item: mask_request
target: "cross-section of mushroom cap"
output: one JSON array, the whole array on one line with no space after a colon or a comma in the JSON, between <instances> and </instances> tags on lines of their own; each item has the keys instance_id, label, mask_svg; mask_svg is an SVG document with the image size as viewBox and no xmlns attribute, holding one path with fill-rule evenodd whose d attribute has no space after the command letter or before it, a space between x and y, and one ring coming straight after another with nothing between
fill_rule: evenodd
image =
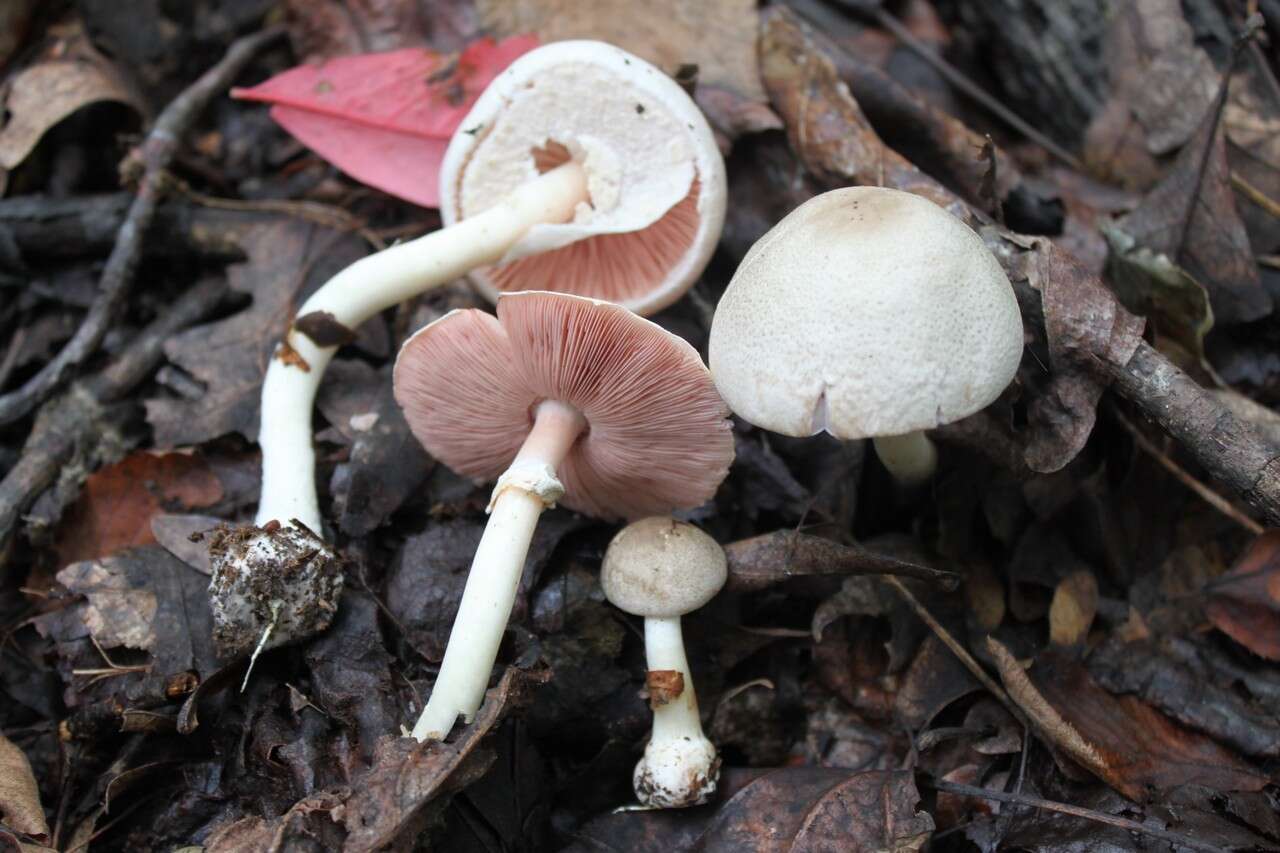
<instances>
[{"instance_id":1,"label":"cross-section of mushroom cap","mask_svg":"<svg viewBox=\"0 0 1280 853\"><path fill-rule=\"evenodd\" d=\"M834 190L811 199L784 218L749 250L717 307L711 332L709 361L718 389L733 411L751 423L782 434L802 437L824 431L845 439L901 434L949 423L976 412L994 401L1015 375L1023 347L1023 332L1017 300L1001 267L972 229L933 203L910 193L871 187Z\"/></svg>"},{"instance_id":2,"label":"cross-section of mushroom cap","mask_svg":"<svg viewBox=\"0 0 1280 853\"><path fill-rule=\"evenodd\" d=\"M601 569L601 584L609 601L624 611L638 616L662 618L682 616L703 606L719 592L727 579L727 558L719 543L694 525L668 517L648 517L630 524L615 535L606 552Z\"/></svg>"},{"instance_id":3,"label":"cross-section of mushroom cap","mask_svg":"<svg viewBox=\"0 0 1280 853\"><path fill-rule=\"evenodd\" d=\"M554 399L578 409L588 424L556 472L565 489L562 504L598 518L633 518L697 506L710 498L726 475L734 452L728 412L697 352L686 342L615 304L561 294L528 291L500 297L496 317L477 310L454 311L421 330L404 344L394 370L394 392L412 431L428 452L457 472L479 481L493 481L508 467L531 428L538 403Z\"/></svg>"},{"instance_id":4,"label":"cross-section of mushroom cap","mask_svg":"<svg viewBox=\"0 0 1280 853\"><path fill-rule=\"evenodd\" d=\"M617 302L645 315L676 301L700 275L717 243L724 220L726 181L723 162L706 119L686 92L660 69L612 45L591 41L567 41L548 44L520 57L485 90L450 143L441 168L441 213L446 226L485 210L525 182L572 157L587 171L589 202L580 204L571 223L535 225L498 266L473 272L470 277L491 300L500 292L531 290L557 291Z\"/></svg>"}]
</instances>

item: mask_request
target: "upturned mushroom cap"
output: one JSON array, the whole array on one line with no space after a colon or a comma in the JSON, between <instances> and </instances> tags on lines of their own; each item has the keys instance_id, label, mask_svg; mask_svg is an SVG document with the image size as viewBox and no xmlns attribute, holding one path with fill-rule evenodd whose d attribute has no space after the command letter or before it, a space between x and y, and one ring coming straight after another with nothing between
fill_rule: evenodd
<instances>
[{"instance_id":1,"label":"upturned mushroom cap","mask_svg":"<svg viewBox=\"0 0 1280 853\"><path fill-rule=\"evenodd\" d=\"M702 607L719 592L727 579L727 562L725 553L715 539L693 525L667 517L649 517L630 524L615 535L607 550L602 565L601 582L607 599L625 612L644 617L679 617Z\"/></svg>"},{"instance_id":2,"label":"upturned mushroom cap","mask_svg":"<svg viewBox=\"0 0 1280 853\"><path fill-rule=\"evenodd\" d=\"M537 404L552 398L578 409L588 423L556 472L565 489L563 505L600 518L630 518L699 505L711 497L727 473L734 451L728 412L697 352L685 341L616 304L556 293L524 292L501 296L495 317L477 309L454 311L419 331L404 344L394 370L394 393L414 434L429 453L459 473L479 481L494 481L510 464L532 426Z\"/></svg>"},{"instance_id":3,"label":"upturned mushroom cap","mask_svg":"<svg viewBox=\"0 0 1280 853\"><path fill-rule=\"evenodd\" d=\"M722 158L704 116L684 90L658 68L612 45L591 41L565 41L546 45L521 56L484 91L450 143L441 167L441 214L446 225L483 211L521 184L572 157L587 170L590 203L581 204L572 223L535 225L498 266L471 273L471 278L491 300L503 291L550 290L610 300L647 315L677 300L701 273L717 243L725 216L726 180Z\"/></svg>"},{"instance_id":4,"label":"upturned mushroom cap","mask_svg":"<svg viewBox=\"0 0 1280 853\"><path fill-rule=\"evenodd\" d=\"M1005 273L977 235L963 223L925 198L895 190L858 186L832 191L809 200L782 220L749 250L717 307L710 336L710 364L717 387L734 412L755 425L786 435L807 436L824 430L843 439L901 434L949 423L976 412L995 400L1015 375L1024 343L1019 307Z\"/></svg>"}]
</instances>

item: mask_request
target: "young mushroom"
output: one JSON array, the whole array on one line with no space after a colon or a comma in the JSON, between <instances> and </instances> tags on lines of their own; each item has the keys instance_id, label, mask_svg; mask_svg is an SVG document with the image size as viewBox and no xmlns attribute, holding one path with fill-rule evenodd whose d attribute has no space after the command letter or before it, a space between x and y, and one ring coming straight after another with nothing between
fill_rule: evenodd
<instances>
[{"instance_id":1,"label":"young mushroom","mask_svg":"<svg viewBox=\"0 0 1280 853\"><path fill-rule=\"evenodd\" d=\"M934 471L937 452L923 431L964 418L992 403L1015 376L1024 344L1021 317L1011 284L980 238L962 222L925 198L892 189L854 186L815 196L785 217L749 250L717 306L710 335L709 362L717 387L734 412L755 425L792 437L826 432L843 439L871 438L882 463L899 482L908 486L926 481Z\"/></svg>"},{"instance_id":2,"label":"young mushroom","mask_svg":"<svg viewBox=\"0 0 1280 853\"><path fill-rule=\"evenodd\" d=\"M705 605L722 589L727 577L726 554L715 540L695 526L666 517L649 517L628 525L613 538L603 560L601 582L607 599L625 612L644 618L648 694L654 717L652 736L633 774L633 788L642 805L654 808L679 808L705 803L717 787L720 762L713 744L702 732L696 695L683 644L681 617Z\"/></svg>"},{"instance_id":3,"label":"young mushroom","mask_svg":"<svg viewBox=\"0 0 1280 853\"><path fill-rule=\"evenodd\" d=\"M266 370L261 407L262 490L254 533L226 541L214 563L214 617L224 655L246 650L264 634L273 646L324 628L341 586L336 554L324 544L315 484L311 418L316 390L335 349L354 338L354 329L380 311L470 273L489 297L511 290L560 290L617 301L640 313L652 313L679 298L699 275L713 251L723 223L726 196L724 166L707 121L683 89L654 66L611 45L587 40L551 43L521 56L486 89L451 140L440 173L444 228L360 260L335 276L303 304ZM313 574L325 580L279 598L250 573L254 567L276 564L268 556L280 551L295 560L315 551L321 546ZM300 553L264 527L272 522L311 533ZM318 614L324 618L282 623L281 612ZM323 589L327 597L317 603L312 596Z\"/></svg>"},{"instance_id":4,"label":"young mushroom","mask_svg":"<svg viewBox=\"0 0 1280 853\"><path fill-rule=\"evenodd\" d=\"M444 738L461 714L469 723L482 701L514 599L533 530L542 511L556 503L599 518L636 517L696 506L713 496L733 457L733 442L726 410L697 352L683 340L615 304L544 291L501 295L496 317L478 310L454 311L419 331L404 346L394 368L394 393L413 432L430 454L457 472L479 481L497 481L489 506L491 517L478 547L433 690L412 735L420 740Z\"/></svg>"}]
</instances>

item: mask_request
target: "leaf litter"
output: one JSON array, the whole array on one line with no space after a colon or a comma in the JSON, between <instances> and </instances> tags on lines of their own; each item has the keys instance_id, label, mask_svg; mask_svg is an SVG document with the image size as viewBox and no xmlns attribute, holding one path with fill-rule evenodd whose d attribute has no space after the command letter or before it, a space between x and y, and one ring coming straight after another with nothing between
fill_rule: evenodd
<instances>
[{"instance_id":1,"label":"leaf litter","mask_svg":"<svg viewBox=\"0 0 1280 853\"><path fill-rule=\"evenodd\" d=\"M1266 67L1226 61L1239 21L1169 0L1136 0L1111 14L1105 45L1072 46L1107 87L1091 126L1072 141L1089 174L1061 165L921 69L939 67L882 29L871 3L601 4L591 10L549 0L412 3L285 3L292 50L279 43L235 80L293 124L294 141L251 104L226 100L210 110L170 168L194 192L167 195L160 223L205 232L200 206L222 197L257 217L226 231L242 257L143 246L138 289L103 345L108 356L170 302L169 284L222 276L239 296L160 340L165 372L139 378L101 419L140 449L66 479L61 500L80 495L54 527L24 515L1 560L0 763L0 839L20 849L517 849L1005 850L1270 849L1280 845L1274 770L1280 708L1273 532L1256 538L1151 459L1151 449L1217 489L1195 455L1140 416L1151 410L1109 384L1137 358L1159 351L1206 385L1245 375L1250 381L1200 398L1265 431L1280 385L1260 352L1274 346L1273 282L1256 257L1277 251L1275 116ZM921 192L972 224L1010 275L1029 344L1015 384L979 419L937 434L943 470L926 492L903 495L857 444L783 439L737 423L735 468L717 498L692 515L729 550L730 589L684 625L705 722L727 765L715 801L686 811L629 812L631 770L650 729L641 626L605 602L597 569L614 528L556 509L538 529L501 654L503 669L474 722L440 744L400 737L429 692L482 524L486 493L426 457L408 432L388 388L396 343L449 308L480 303L452 287L370 322L343 348L321 391L316 422L322 503L353 570L332 629L308 642L264 653L244 687L244 663L214 658L200 537L218 522L244 519L256 501L257 391L270 349L307 293L376 244L433 228L430 206L434 157L486 80L534 39L605 37L683 76L721 137L734 197L719 254L693 297L656 318L703 349L710 309L747 247L789 210L826 188L864 183ZM191 49L162 58L86 5L87 41L110 47L113 67L180 92L239 31L265 25L259 9L200 1L190 20L156 6L156 32ZM95 168L73 114L39 134L10 176L10 195L62 192L73 205L120 184ZM947 58L1022 110L1029 102L964 49L983 37L972 16L917 0L898 9L917 41L958 46ZM57 348L93 295L70 296L0 277L0 329L63 324L40 348ZM401 135L400 154L373 164L326 120ZM0 393L34 369L43 350L21 341L0 373ZM0 472L15 470L29 423L0 430ZM56 254L18 254L33 275L71 282ZM80 264L103 250L72 229L58 237ZM345 212L316 225L316 205Z\"/></svg>"}]
</instances>

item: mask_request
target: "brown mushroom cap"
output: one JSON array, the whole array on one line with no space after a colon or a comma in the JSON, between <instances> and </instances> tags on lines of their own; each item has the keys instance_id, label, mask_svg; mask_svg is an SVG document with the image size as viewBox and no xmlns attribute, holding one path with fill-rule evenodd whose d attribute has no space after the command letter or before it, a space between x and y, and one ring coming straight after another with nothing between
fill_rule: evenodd
<instances>
[{"instance_id":1,"label":"brown mushroom cap","mask_svg":"<svg viewBox=\"0 0 1280 853\"><path fill-rule=\"evenodd\" d=\"M601 583L608 600L625 612L644 617L673 617L692 612L710 601L724 585L727 577L727 558L719 543L694 525L667 517L648 517L635 522L622 529L608 545L601 569Z\"/></svg>"},{"instance_id":2,"label":"brown mushroom cap","mask_svg":"<svg viewBox=\"0 0 1280 853\"><path fill-rule=\"evenodd\" d=\"M404 344L394 370L394 392L412 431L429 453L457 472L479 481L493 481L509 466L532 426L538 403L550 398L575 407L588 424L556 471L565 488L562 504L598 518L632 518L696 506L710 498L726 475L734 452L728 412L697 352L688 343L615 304L562 294L531 291L501 296L495 317L479 310L454 311L421 330Z\"/></svg>"}]
</instances>

